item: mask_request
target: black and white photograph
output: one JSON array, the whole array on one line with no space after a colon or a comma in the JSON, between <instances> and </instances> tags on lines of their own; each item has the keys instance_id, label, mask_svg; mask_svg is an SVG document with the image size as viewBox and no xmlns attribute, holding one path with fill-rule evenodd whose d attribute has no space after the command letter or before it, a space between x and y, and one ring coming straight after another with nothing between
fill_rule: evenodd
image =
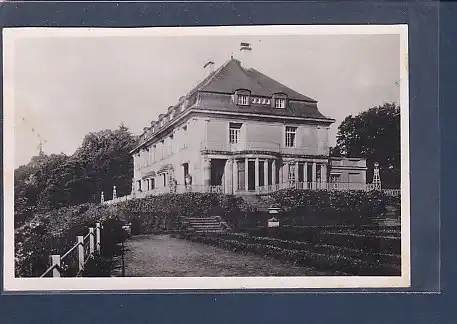
<instances>
[{"instance_id":1,"label":"black and white photograph","mask_svg":"<svg viewBox=\"0 0 457 324\"><path fill-rule=\"evenodd\" d=\"M156 28L7 28L3 30L4 138L4 285L6 291L104 290L348 288L397 288L410 286L410 265L408 45L407 25L310 25L300 26L178 27Z\"/></svg>"}]
</instances>

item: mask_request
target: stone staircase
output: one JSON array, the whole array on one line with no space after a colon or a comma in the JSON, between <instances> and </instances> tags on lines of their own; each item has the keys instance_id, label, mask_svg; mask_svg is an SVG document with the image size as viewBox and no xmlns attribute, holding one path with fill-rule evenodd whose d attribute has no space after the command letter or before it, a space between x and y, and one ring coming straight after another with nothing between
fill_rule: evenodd
<instances>
[{"instance_id":1,"label":"stone staircase","mask_svg":"<svg viewBox=\"0 0 457 324\"><path fill-rule=\"evenodd\" d=\"M210 217L183 217L183 223L186 229L190 231L194 232L198 234L205 233L221 233L226 232L230 227L223 221L221 217L217 216L212 216Z\"/></svg>"}]
</instances>

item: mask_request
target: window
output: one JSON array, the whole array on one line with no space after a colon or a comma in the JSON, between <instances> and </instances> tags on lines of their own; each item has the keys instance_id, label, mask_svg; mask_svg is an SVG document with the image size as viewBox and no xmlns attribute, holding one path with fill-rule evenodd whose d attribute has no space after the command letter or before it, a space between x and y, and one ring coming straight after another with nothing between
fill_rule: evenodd
<instances>
[{"instance_id":1,"label":"window","mask_svg":"<svg viewBox=\"0 0 457 324\"><path fill-rule=\"evenodd\" d=\"M244 94L239 94L238 97L238 104L241 105L249 105L249 96Z\"/></svg>"},{"instance_id":2,"label":"window","mask_svg":"<svg viewBox=\"0 0 457 324\"><path fill-rule=\"evenodd\" d=\"M240 136L240 132L242 125L241 123L230 123L229 126L229 143L233 144L238 143Z\"/></svg>"},{"instance_id":3,"label":"window","mask_svg":"<svg viewBox=\"0 0 457 324\"><path fill-rule=\"evenodd\" d=\"M182 146L181 148L187 148L187 125L185 125L184 127L183 125L182 131L183 129L182 136L182 141L180 141L180 142Z\"/></svg>"},{"instance_id":4,"label":"window","mask_svg":"<svg viewBox=\"0 0 457 324\"><path fill-rule=\"evenodd\" d=\"M275 108L285 108L285 98L276 98L275 101Z\"/></svg>"},{"instance_id":5,"label":"window","mask_svg":"<svg viewBox=\"0 0 457 324\"><path fill-rule=\"evenodd\" d=\"M288 180L291 182L295 181L295 165L296 164L293 163L289 164L289 169Z\"/></svg>"},{"instance_id":6,"label":"window","mask_svg":"<svg viewBox=\"0 0 457 324\"><path fill-rule=\"evenodd\" d=\"M171 112L170 117L170 121L174 118L174 114L175 113Z\"/></svg>"},{"instance_id":7,"label":"window","mask_svg":"<svg viewBox=\"0 0 457 324\"><path fill-rule=\"evenodd\" d=\"M286 127L286 147L295 147L296 145L296 132L297 128L295 127Z\"/></svg>"},{"instance_id":8,"label":"window","mask_svg":"<svg viewBox=\"0 0 457 324\"><path fill-rule=\"evenodd\" d=\"M160 122L160 126L163 127L164 126L164 122L163 118Z\"/></svg>"}]
</instances>

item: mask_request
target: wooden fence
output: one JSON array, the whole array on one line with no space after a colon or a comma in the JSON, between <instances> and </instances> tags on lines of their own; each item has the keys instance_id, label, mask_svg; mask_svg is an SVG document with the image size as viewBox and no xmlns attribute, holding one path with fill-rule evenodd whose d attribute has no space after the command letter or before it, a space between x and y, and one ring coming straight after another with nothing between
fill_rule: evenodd
<instances>
[{"instance_id":1,"label":"wooden fence","mask_svg":"<svg viewBox=\"0 0 457 324\"><path fill-rule=\"evenodd\" d=\"M85 236L77 236L77 243L65 253L61 256L62 255L51 255L50 260L51 266L39 277L61 277L63 270L63 264L64 260L77 250L77 263L78 267L77 276L81 276L83 272L85 266L88 260L95 255L95 253L99 254L101 246L101 227L100 223L96 223L96 227L94 229L93 227L89 228L89 233ZM88 242L88 247L86 250L85 248Z\"/></svg>"}]
</instances>

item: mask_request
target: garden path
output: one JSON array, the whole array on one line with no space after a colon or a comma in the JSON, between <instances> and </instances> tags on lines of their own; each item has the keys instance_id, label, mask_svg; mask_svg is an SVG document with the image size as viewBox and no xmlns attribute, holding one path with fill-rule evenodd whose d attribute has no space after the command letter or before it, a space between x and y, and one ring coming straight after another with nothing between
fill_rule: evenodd
<instances>
[{"instance_id":1,"label":"garden path","mask_svg":"<svg viewBox=\"0 0 457 324\"><path fill-rule=\"evenodd\" d=\"M307 268L284 263L280 261L252 254L241 254L215 247L170 237L169 235L141 235L131 237L125 244L126 248L125 257L125 275L132 277L162 277L175 276L179 277L234 276L314 276L331 275L330 273L326 273Z\"/></svg>"}]
</instances>

